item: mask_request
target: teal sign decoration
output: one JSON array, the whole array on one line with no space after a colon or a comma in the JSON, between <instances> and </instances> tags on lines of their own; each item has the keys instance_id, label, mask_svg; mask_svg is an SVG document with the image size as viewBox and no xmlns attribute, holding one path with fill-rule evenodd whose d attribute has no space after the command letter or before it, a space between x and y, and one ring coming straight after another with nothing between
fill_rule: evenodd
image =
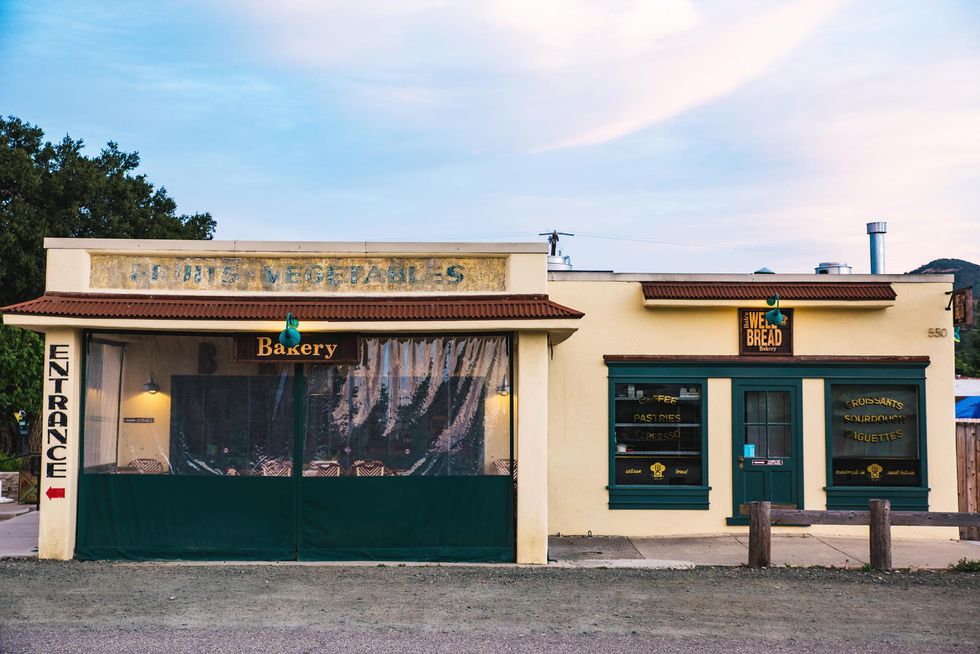
<instances>
[{"instance_id":1,"label":"teal sign decoration","mask_svg":"<svg viewBox=\"0 0 980 654\"><path fill-rule=\"evenodd\" d=\"M279 341L285 348L292 348L300 344L301 340L301 335L298 330L299 322L291 313L287 313L285 329L279 334Z\"/></svg>"}]
</instances>

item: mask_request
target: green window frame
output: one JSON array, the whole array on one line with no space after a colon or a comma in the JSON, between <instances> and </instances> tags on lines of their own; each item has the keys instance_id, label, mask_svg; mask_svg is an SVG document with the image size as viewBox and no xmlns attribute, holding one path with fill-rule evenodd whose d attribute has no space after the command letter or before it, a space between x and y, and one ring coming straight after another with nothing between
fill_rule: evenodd
<instances>
[{"instance_id":1,"label":"green window frame","mask_svg":"<svg viewBox=\"0 0 980 654\"><path fill-rule=\"evenodd\" d=\"M701 377L648 375L631 368L610 365L608 390L609 424L608 429L609 509L644 509L705 510L709 509L707 400L708 390L708 378ZM617 422L617 405L625 402L672 413L668 420L677 420L676 431L687 430L686 445L695 445L689 434L695 429L701 430L696 439L698 449L682 450L680 434L676 453L656 450L630 452L617 450L617 433L627 433L640 425L626 420ZM650 396L635 396L641 389L634 389L634 394L617 393L617 386L624 392L629 386L688 389L695 385L701 389L696 413L679 407L674 415L670 404L682 403L681 394L661 402ZM665 479L660 483L622 483L626 472L645 473L650 462L654 465L661 464L653 474ZM651 429L663 431L674 426L654 420L654 416L649 419ZM645 463L625 469L626 463L633 460ZM697 483L686 484L683 480L694 478L698 470ZM617 466L620 473L617 483Z\"/></svg>"},{"instance_id":2,"label":"green window frame","mask_svg":"<svg viewBox=\"0 0 980 654\"><path fill-rule=\"evenodd\" d=\"M914 511L928 511L929 488L928 484L926 398L925 379L921 377L899 377L885 374L875 375L873 370L868 370L868 376L859 378L837 378L829 377L824 379L825 415L826 479L827 510L867 510L869 499L890 499L893 510ZM913 485L863 484L855 485L834 484L834 456L833 445L835 436L834 403L834 386L859 386L863 385L873 388L886 386L915 388L916 398L916 416L919 484Z\"/></svg>"}]
</instances>

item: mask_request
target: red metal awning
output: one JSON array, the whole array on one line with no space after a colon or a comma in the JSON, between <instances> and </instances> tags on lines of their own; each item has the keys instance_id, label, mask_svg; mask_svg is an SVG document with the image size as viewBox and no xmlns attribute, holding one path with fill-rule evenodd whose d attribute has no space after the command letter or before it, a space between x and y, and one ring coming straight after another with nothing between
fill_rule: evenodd
<instances>
[{"instance_id":1,"label":"red metal awning","mask_svg":"<svg viewBox=\"0 0 980 654\"><path fill-rule=\"evenodd\" d=\"M179 320L184 319L219 320L279 320L289 311L300 320L353 321L517 320L526 319L579 319L584 313L553 302L545 295L423 296L367 297L308 296L300 297L266 296L220 296L91 294L50 292L33 300L1 308L0 312L11 314L87 318Z\"/></svg>"},{"instance_id":2,"label":"red metal awning","mask_svg":"<svg viewBox=\"0 0 980 654\"><path fill-rule=\"evenodd\" d=\"M778 293L782 300L867 301L892 301L896 299L896 294L891 285L885 282L782 282L778 283L756 282L666 282L644 282L642 286L645 300L761 300Z\"/></svg>"}]
</instances>

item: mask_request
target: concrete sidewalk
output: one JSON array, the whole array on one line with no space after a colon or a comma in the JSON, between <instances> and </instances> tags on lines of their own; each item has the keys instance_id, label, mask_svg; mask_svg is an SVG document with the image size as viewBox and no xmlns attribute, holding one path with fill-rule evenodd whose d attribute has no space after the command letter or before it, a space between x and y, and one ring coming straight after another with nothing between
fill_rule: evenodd
<instances>
[{"instance_id":1,"label":"concrete sidewalk","mask_svg":"<svg viewBox=\"0 0 980 654\"><path fill-rule=\"evenodd\" d=\"M647 538L566 536L549 538L549 559L558 567L585 567L662 568L684 569L699 566L737 566L746 564L748 556L748 534L734 535L662 538ZM772 562L774 566L859 568L870 561L868 538L836 538L808 535L772 535ZM893 568L944 569L961 559L980 560L980 541L924 540L893 539ZM38 514L30 505L0 504L0 558L37 557Z\"/></svg>"},{"instance_id":2,"label":"concrete sidewalk","mask_svg":"<svg viewBox=\"0 0 980 654\"><path fill-rule=\"evenodd\" d=\"M38 531L38 513L29 505L5 504L0 506L0 559L7 558L36 557L37 553Z\"/></svg>"},{"instance_id":3,"label":"concrete sidewalk","mask_svg":"<svg viewBox=\"0 0 980 654\"><path fill-rule=\"evenodd\" d=\"M586 567L653 567L676 568L699 566L737 566L746 564L748 556L748 535L723 535L717 536L660 538L592 537L553 537L549 539L549 556L558 564ZM774 566L817 566L847 568L858 568L869 562L868 538L836 538L808 535L772 535L772 562ZM970 560L980 559L980 541L958 541L893 539L893 568L908 568L943 569L963 558Z\"/></svg>"}]
</instances>

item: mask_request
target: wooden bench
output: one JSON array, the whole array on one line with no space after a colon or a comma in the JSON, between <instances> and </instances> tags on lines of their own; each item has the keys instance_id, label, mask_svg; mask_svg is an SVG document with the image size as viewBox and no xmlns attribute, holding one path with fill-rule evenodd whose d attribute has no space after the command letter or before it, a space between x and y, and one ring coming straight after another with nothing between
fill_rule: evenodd
<instances>
[{"instance_id":1,"label":"wooden bench","mask_svg":"<svg viewBox=\"0 0 980 654\"><path fill-rule=\"evenodd\" d=\"M771 525L870 525L870 561L872 569L889 572L892 568L891 535L891 525L915 526L980 527L980 513L934 512L892 512L889 500L872 499L869 503L869 511L843 510L825 511L772 508L769 501L751 501L749 509L750 520L748 565L753 568L768 567L771 563Z\"/></svg>"}]
</instances>

